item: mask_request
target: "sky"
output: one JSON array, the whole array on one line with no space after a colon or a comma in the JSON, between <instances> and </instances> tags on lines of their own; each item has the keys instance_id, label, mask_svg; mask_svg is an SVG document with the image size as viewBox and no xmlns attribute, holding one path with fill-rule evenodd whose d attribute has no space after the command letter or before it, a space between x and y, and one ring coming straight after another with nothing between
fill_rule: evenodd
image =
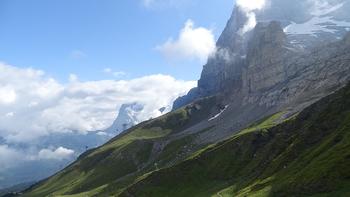
<instances>
[{"instance_id":1,"label":"sky","mask_svg":"<svg viewBox=\"0 0 350 197\"><path fill-rule=\"evenodd\" d=\"M182 29L191 22L191 28L204 28L211 32L215 41L223 29L231 13L233 6L232 0L133 0L126 1L108 0L30 0L26 1L20 0L0 0L0 22L1 26L0 47L0 61L19 67L25 68L30 67L41 70L61 82L67 82L69 74L74 74L84 81L107 79L129 79L154 74L168 74L178 79L189 80L198 80L201 70L206 58L200 52L181 55L185 57L173 57L172 53L179 51L160 48L172 39L176 42Z\"/></svg>"},{"instance_id":2,"label":"sky","mask_svg":"<svg viewBox=\"0 0 350 197\"><path fill-rule=\"evenodd\" d=\"M137 103L143 105L143 109L138 118L141 121L161 115L160 108L165 107L169 111L174 100L196 86L203 66L210 55L216 51L215 43L223 29L231 13L234 4L232 0L132 0L126 1L103 0L0 0L0 159L0 173L7 171L15 164L20 165L19 161L46 160L69 158L76 151L60 146L34 144L44 137L76 133L81 135L106 129L113 123L122 104Z\"/></svg>"}]
</instances>

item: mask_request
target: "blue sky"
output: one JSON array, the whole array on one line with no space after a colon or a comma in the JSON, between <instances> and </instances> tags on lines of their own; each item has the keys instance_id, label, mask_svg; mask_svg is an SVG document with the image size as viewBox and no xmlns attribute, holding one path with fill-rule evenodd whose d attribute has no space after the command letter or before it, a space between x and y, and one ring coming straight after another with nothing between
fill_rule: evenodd
<instances>
[{"instance_id":1,"label":"blue sky","mask_svg":"<svg viewBox=\"0 0 350 197\"><path fill-rule=\"evenodd\" d=\"M176 38L187 20L191 19L195 25L213 30L216 39L219 36L229 17L233 6L232 0L167 0L159 1L155 0L153 4L147 6L140 0L119 1L115 0L38 0L25 1L20 0L0 0L0 21L1 25L0 48L0 61L19 67L30 67L44 71L49 75L62 82L66 82L70 73L78 75L80 80L86 81L117 78L102 71L106 68L110 68L114 72L126 72L125 76L118 75L117 79L129 79L158 73L170 75L178 79L189 80L195 80L199 78L203 62L193 59L171 60L167 59L155 48L164 43L171 37Z\"/></svg>"}]
</instances>

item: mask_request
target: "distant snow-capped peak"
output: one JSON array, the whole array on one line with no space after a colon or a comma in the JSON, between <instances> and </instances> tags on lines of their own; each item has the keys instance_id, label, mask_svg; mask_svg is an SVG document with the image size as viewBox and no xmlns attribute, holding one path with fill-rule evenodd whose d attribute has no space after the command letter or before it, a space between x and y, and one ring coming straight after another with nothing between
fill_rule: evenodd
<instances>
[{"instance_id":1,"label":"distant snow-capped peak","mask_svg":"<svg viewBox=\"0 0 350 197\"><path fill-rule=\"evenodd\" d=\"M120 107L117 118L116 119L112 125L112 126L107 129L106 129L104 133L107 133L112 135L116 135L140 123L141 122L147 120L145 119L144 110L145 106L139 103L127 103L129 104L124 104ZM160 112L157 114L161 115L169 111L171 109L168 107L163 107L158 110Z\"/></svg>"},{"instance_id":2,"label":"distant snow-capped peak","mask_svg":"<svg viewBox=\"0 0 350 197\"><path fill-rule=\"evenodd\" d=\"M124 104L120 107L118 115L116 119L110 128L107 129L106 132L114 134L118 134L127 129L139 123L138 117L137 115L143 111L144 106L138 103L130 103L128 104Z\"/></svg>"}]
</instances>

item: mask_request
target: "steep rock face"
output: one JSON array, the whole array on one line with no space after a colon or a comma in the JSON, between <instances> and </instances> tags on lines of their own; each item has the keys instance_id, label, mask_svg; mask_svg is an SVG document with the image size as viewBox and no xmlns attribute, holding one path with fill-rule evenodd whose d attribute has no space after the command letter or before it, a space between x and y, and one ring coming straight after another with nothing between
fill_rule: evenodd
<instances>
[{"instance_id":1,"label":"steep rock face","mask_svg":"<svg viewBox=\"0 0 350 197\"><path fill-rule=\"evenodd\" d=\"M211 95L214 95L226 89L227 86L231 86L231 90L240 86L242 70L242 58L246 53L247 38L238 33L241 27L242 28L248 19L244 12L236 6L226 26L217 43L217 52L213 56L209 57L207 64L204 65L200 80L198 82L198 87L191 90L188 95L177 99L174 103L173 108L177 109L199 98Z\"/></svg>"},{"instance_id":2,"label":"steep rock face","mask_svg":"<svg viewBox=\"0 0 350 197\"><path fill-rule=\"evenodd\" d=\"M198 94L204 96L215 94L226 88L225 87L230 83L230 86L239 87L240 77L242 73L242 65L241 57L246 54L246 47L247 38L238 33L248 19L241 9L235 7L231 17L228 22L226 27L218 40L217 45L217 50L216 54L209 58L207 64L203 68L200 80L198 82Z\"/></svg>"},{"instance_id":3,"label":"steep rock face","mask_svg":"<svg viewBox=\"0 0 350 197\"><path fill-rule=\"evenodd\" d=\"M302 104L302 100L306 101L320 98L328 94L345 85L350 78L349 66L350 62L349 59L350 55L349 53L350 45L346 42L346 38L343 40L335 43L327 44L321 47L318 47L307 53L293 53L293 49L286 48L292 51L281 54L282 60L265 64L270 66L265 67L266 70L260 72L268 72L262 75L265 78L260 78L258 72L251 72L249 71L252 64L249 64L246 78L249 82L250 77L253 77L255 86L251 84L250 90L253 89L250 94L245 94L245 103L259 103L259 105L278 106L289 104L291 106L297 107L298 104ZM263 85L263 89L259 88ZM263 60L259 62L264 62Z\"/></svg>"},{"instance_id":4,"label":"steep rock face","mask_svg":"<svg viewBox=\"0 0 350 197\"><path fill-rule=\"evenodd\" d=\"M173 110L175 110L181 108L181 107L186 105L197 99L201 97L199 93L198 89L197 87L192 89L186 94L188 95L185 95L176 99L173 104Z\"/></svg>"},{"instance_id":5,"label":"steep rock face","mask_svg":"<svg viewBox=\"0 0 350 197\"><path fill-rule=\"evenodd\" d=\"M245 52L242 46L244 45L244 37L238 33L241 27L243 27L248 19L245 13L240 9L236 6L233 11L231 16L227 23L225 28L219 38L217 42L217 47L220 48L228 50L231 52L234 52L243 55Z\"/></svg>"},{"instance_id":6,"label":"steep rock face","mask_svg":"<svg viewBox=\"0 0 350 197\"><path fill-rule=\"evenodd\" d=\"M252 37L249 42L248 46L247 59L246 58L247 64L242 77L243 85L243 91L247 93L256 92L273 86L277 84L286 79L285 71L284 59L288 56L292 55L288 49L287 37L284 33L279 23L277 22L272 22L266 25L262 23L258 24L255 29Z\"/></svg>"},{"instance_id":7,"label":"steep rock face","mask_svg":"<svg viewBox=\"0 0 350 197\"><path fill-rule=\"evenodd\" d=\"M279 108L289 105L298 108L304 106L332 92L334 87L341 88L347 80L349 73L344 65L348 64L347 53L340 57L336 57L329 54L344 53L337 48L345 49L347 43L339 39L343 37L350 26L350 15L344 12L350 3L343 1L327 1L323 4L318 4L314 2L298 2L282 0L270 0L264 9L254 11L258 23L254 29L244 34L241 31L249 19L246 11L236 6L228 23L217 43L217 53L209 58L207 63L204 67L198 83L198 87L191 90L188 96L181 97L174 102L174 110L197 99L212 95L219 95L231 99L226 102L236 105L256 104L260 106ZM306 32L293 32L292 29L304 27L314 28ZM316 19L323 24L312 21ZM332 59L333 65L327 60ZM326 73L328 69L332 74Z\"/></svg>"}]
</instances>

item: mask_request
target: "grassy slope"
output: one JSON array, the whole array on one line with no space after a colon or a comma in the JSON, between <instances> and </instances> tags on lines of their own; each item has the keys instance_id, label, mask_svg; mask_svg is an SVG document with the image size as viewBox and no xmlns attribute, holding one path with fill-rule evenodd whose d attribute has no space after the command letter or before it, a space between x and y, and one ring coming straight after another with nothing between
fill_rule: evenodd
<instances>
[{"instance_id":1,"label":"grassy slope","mask_svg":"<svg viewBox=\"0 0 350 197\"><path fill-rule=\"evenodd\" d=\"M155 141L166 140L169 135L179 132L204 119L208 118L209 112L216 105L216 97L211 97L199 101L194 105L183 108L162 117L141 124L131 129L102 146L96 149L88 151L79 157L77 161L62 171L48 179L34 186L27 191L24 196L49 196L47 195L58 196L66 195L75 196L83 196L104 195L117 194L134 181L140 176L157 168L152 160L152 152ZM183 145L191 143L191 136L174 141L167 145L156 161L159 160L161 166L171 161L170 152L177 152L181 154Z\"/></svg>"},{"instance_id":2,"label":"grassy slope","mask_svg":"<svg viewBox=\"0 0 350 197\"><path fill-rule=\"evenodd\" d=\"M182 109L161 118L141 124L99 148L82 155L78 161L53 177L37 185L27 192L25 196L113 196L193 196L292 196L349 196L350 180L350 116L350 86L334 95L324 99L290 120L278 126L273 127L283 114L279 113L263 120L225 141L208 147L197 152L183 162L177 161L178 164L168 168L169 162L182 155L191 144L193 136L178 139L167 144L155 160L161 166L159 171L154 165L154 161L150 162L151 153L155 141L166 139L168 135L178 132L205 118L204 114L209 114L210 107L205 107L197 110L194 106ZM210 98L200 102L200 106L212 106L216 102Z\"/></svg>"},{"instance_id":3,"label":"grassy slope","mask_svg":"<svg viewBox=\"0 0 350 197\"><path fill-rule=\"evenodd\" d=\"M193 197L226 196L350 196L350 86L324 99L305 110L295 118L273 128L254 131L250 129L243 132L222 143L211 147L190 159L175 166L154 172L128 188L121 196L150 196L154 197L189 196Z\"/></svg>"}]
</instances>

